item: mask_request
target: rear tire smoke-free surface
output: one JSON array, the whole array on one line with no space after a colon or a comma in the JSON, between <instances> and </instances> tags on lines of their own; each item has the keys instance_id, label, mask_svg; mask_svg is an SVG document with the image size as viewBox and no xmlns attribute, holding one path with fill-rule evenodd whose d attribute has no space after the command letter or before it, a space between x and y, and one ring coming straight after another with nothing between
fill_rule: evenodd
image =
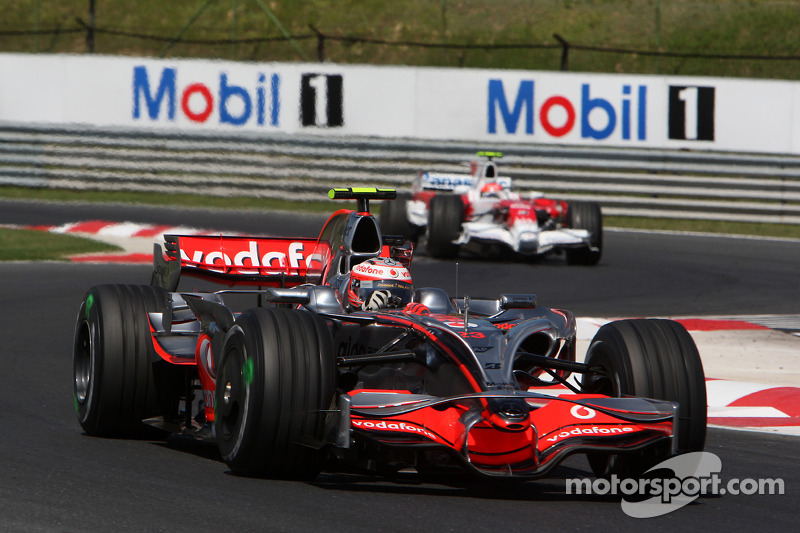
<instances>
[{"instance_id":1,"label":"rear tire smoke-free surface","mask_svg":"<svg viewBox=\"0 0 800 533\"><path fill-rule=\"evenodd\" d=\"M220 452L233 473L248 476L304 479L313 479L320 472L322 455L321 446L325 422L325 410L329 409L335 393L335 369L331 335L324 321L310 312L290 309L254 308L242 313L226 337L216 388L215 428Z\"/></svg>"},{"instance_id":2,"label":"rear tire smoke-free surface","mask_svg":"<svg viewBox=\"0 0 800 533\"><path fill-rule=\"evenodd\" d=\"M566 224L568 228L588 230L589 234L590 247L578 248L566 248L566 255L567 263L571 265L596 265L601 259L603 242L602 233L602 214L599 204L592 202L571 202L568 207Z\"/></svg>"},{"instance_id":3,"label":"rear tire smoke-free surface","mask_svg":"<svg viewBox=\"0 0 800 533\"><path fill-rule=\"evenodd\" d=\"M453 242L459 238L464 215L464 205L460 196L453 194L439 194L432 198L429 205L428 225L427 250L429 256L440 259L451 259L457 257L459 250L459 246Z\"/></svg>"},{"instance_id":4,"label":"rear tire smoke-free surface","mask_svg":"<svg viewBox=\"0 0 800 533\"><path fill-rule=\"evenodd\" d=\"M601 327L593 339L587 353L586 364L601 372L584 377L583 392L604 394L616 397L628 395L670 401L679 402L678 453L702 451L705 443L707 415L707 404L704 372L698 351L691 336L682 325L675 321L658 319L634 319L611 322ZM625 454L589 454L589 461L595 473L600 476L615 474L622 476L639 474L645 469L669 457L669 447L665 443L640 452Z\"/></svg>"},{"instance_id":5,"label":"rear tire smoke-free surface","mask_svg":"<svg viewBox=\"0 0 800 533\"><path fill-rule=\"evenodd\" d=\"M166 304L167 292L160 288L143 285L99 285L89 290L83 300L77 319L73 349L74 405L79 422L88 435L111 437L136 436L142 428L141 420L159 414L154 370L163 364L155 353L151 340L147 313L161 311Z\"/></svg>"}]
</instances>

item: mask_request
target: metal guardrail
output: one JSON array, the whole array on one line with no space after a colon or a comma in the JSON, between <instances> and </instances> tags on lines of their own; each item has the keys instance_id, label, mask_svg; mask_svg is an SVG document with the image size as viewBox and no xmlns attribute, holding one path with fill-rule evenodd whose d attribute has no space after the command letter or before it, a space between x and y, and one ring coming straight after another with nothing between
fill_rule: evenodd
<instances>
[{"instance_id":1,"label":"metal guardrail","mask_svg":"<svg viewBox=\"0 0 800 533\"><path fill-rule=\"evenodd\" d=\"M355 138L253 133L210 134L173 131L137 131L86 127L30 126L0 123L0 185L78 189L120 190L229 196L242 195L292 200L318 200L331 186L372 185L409 189L418 171L467 172L464 165L478 149L487 148L485 143L447 142L401 139ZM735 154L660 150L492 143L488 148L505 152L500 172L513 178L519 191L536 190L567 200L590 200L599 202L605 215L619 215L800 224L800 157L784 155Z\"/></svg>"}]
</instances>

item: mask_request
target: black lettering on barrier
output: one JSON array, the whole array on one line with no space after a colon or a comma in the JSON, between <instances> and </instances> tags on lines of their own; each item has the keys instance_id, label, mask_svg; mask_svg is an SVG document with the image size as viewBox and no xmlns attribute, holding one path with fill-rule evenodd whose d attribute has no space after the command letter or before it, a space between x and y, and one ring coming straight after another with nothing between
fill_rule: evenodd
<instances>
[{"instance_id":1,"label":"black lettering on barrier","mask_svg":"<svg viewBox=\"0 0 800 533\"><path fill-rule=\"evenodd\" d=\"M301 124L305 127L342 127L344 122L343 109L343 76L336 74L328 75L324 74L308 73L301 76L301 100L300 104Z\"/></svg>"},{"instance_id":2,"label":"black lettering on barrier","mask_svg":"<svg viewBox=\"0 0 800 533\"><path fill-rule=\"evenodd\" d=\"M686 86L669 86L668 118L668 139L687 140L713 141L715 136L715 87Z\"/></svg>"}]
</instances>

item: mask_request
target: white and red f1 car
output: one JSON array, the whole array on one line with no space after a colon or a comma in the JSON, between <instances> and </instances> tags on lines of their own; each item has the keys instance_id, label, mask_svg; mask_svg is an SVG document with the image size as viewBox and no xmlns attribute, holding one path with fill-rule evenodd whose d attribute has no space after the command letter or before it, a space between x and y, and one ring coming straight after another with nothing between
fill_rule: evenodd
<instances>
[{"instance_id":1,"label":"white and red f1 car","mask_svg":"<svg viewBox=\"0 0 800 533\"><path fill-rule=\"evenodd\" d=\"M232 473L251 476L314 478L322 469L357 468L384 474L412 467L423 474L462 469L485 476L522 479L542 477L571 453L585 453L598 476L639 471L674 454L703 450L706 428L706 396L703 369L694 341L679 323L667 320L624 320L603 325L592 341L584 363L576 362L576 323L572 312L537 305L535 294L505 294L496 299L454 299L437 287L411 287L411 243L385 236L369 211L368 201L393 198L394 190L334 189L331 198L358 199L358 210L340 209L328 219L317 238L285 238L167 235L165 252L156 244L151 285L99 285L88 290L78 312L73 349L74 406L82 430L92 436L131 436L147 426L215 442ZM377 309L350 306L351 297L365 297L365 290L403 289ZM181 279L187 276L213 282L214 290L180 289Z\"/></svg>"},{"instance_id":2,"label":"white and red f1 car","mask_svg":"<svg viewBox=\"0 0 800 533\"><path fill-rule=\"evenodd\" d=\"M413 239L427 230L427 251L430 256L445 259L457 256L461 247L470 248L492 255L508 250L514 253L529 256L564 250L569 264L593 265L599 261L602 253L602 217L599 205L592 202L568 202L546 198L540 193L531 193L525 196L512 191L512 178L499 176L494 159L503 155L497 152L478 152L479 160L471 161L471 174L453 174L420 172L413 186L412 193L399 193L397 202L384 202L381 212L381 223L387 233L403 235Z\"/></svg>"}]
</instances>

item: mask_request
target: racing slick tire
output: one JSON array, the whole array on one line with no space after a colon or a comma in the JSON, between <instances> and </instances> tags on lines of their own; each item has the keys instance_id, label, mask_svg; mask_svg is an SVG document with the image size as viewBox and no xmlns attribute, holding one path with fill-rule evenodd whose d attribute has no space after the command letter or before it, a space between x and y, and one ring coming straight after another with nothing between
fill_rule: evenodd
<instances>
[{"instance_id":1,"label":"racing slick tire","mask_svg":"<svg viewBox=\"0 0 800 533\"><path fill-rule=\"evenodd\" d=\"M385 235L398 235L410 240L416 240L418 233L415 227L411 225L408 219L407 206L412 197L410 193L404 192L398 192L395 200L384 201L381 206L381 210L379 220L381 232Z\"/></svg>"},{"instance_id":2,"label":"racing slick tire","mask_svg":"<svg viewBox=\"0 0 800 533\"><path fill-rule=\"evenodd\" d=\"M429 203L427 250L429 256L440 259L451 259L457 257L460 246L452 242L459 238L464 215L464 205L460 196L453 194L434 195Z\"/></svg>"},{"instance_id":3,"label":"racing slick tire","mask_svg":"<svg viewBox=\"0 0 800 533\"><path fill-rule=\"evenodd\" d=\"M293 309L271 308L253 308L242 313L228 333L224 344L216 387L215 430L218 447L224 460L234 474L246 476L313 480L319 473L322 463L322 445L326 410L330 409L335 393L335 364L332 337L323 319L310 312Z\"/></svg>"},{"instance_id":4,"label":"racing slick tire","mask_svg":"<svg viewBox=\"0 0 800 533\"><path fill-rule=\"evenodd\" d=\"M634 396L675 402L679 403L677 435L677 454L703 450L706 436L707 406L705 379L701 360L693 338L679 322L661 319L631 319L611 322L601 327L590 344L585 363L595 371L584 378L583 392L604 394L613 397ZM671 446L665 442L640 451L623 454L589 454L589 462L595 474L602 477L614 474L621 476L637 475L671 455Z\"/></svg>"},{"instance_id":5,"label":"racing slick tire","mask_svg":"<svg viewBox=\"0 0 800 533\"><path fill-rule=\"evenodd\" d=\"M161 414L157 390L158 365L165 365L155 352L152 342L147 313L162 311L169 295L164 289L145 285L115 285L97 285L88 291L81 305L76 325L73 349L73 390L75 410L81 426L88 435L106 437L132 437L145 434L142 420Z\"/></svg>"},{"instance_id":6,"label":"racing slick tire","mask_svg":"<svg viewBox=\"0 0 800 533\"><path fill-rule=\"evenodd\" d=\"M570 202L568 206L566 226L573 229L586 229L589 233L590 247L566 249L566 260L569 265L585 265L590 266L598 263L602 253L602 213L599 205L594 202Z\"/></svg>"}]
</instances>

